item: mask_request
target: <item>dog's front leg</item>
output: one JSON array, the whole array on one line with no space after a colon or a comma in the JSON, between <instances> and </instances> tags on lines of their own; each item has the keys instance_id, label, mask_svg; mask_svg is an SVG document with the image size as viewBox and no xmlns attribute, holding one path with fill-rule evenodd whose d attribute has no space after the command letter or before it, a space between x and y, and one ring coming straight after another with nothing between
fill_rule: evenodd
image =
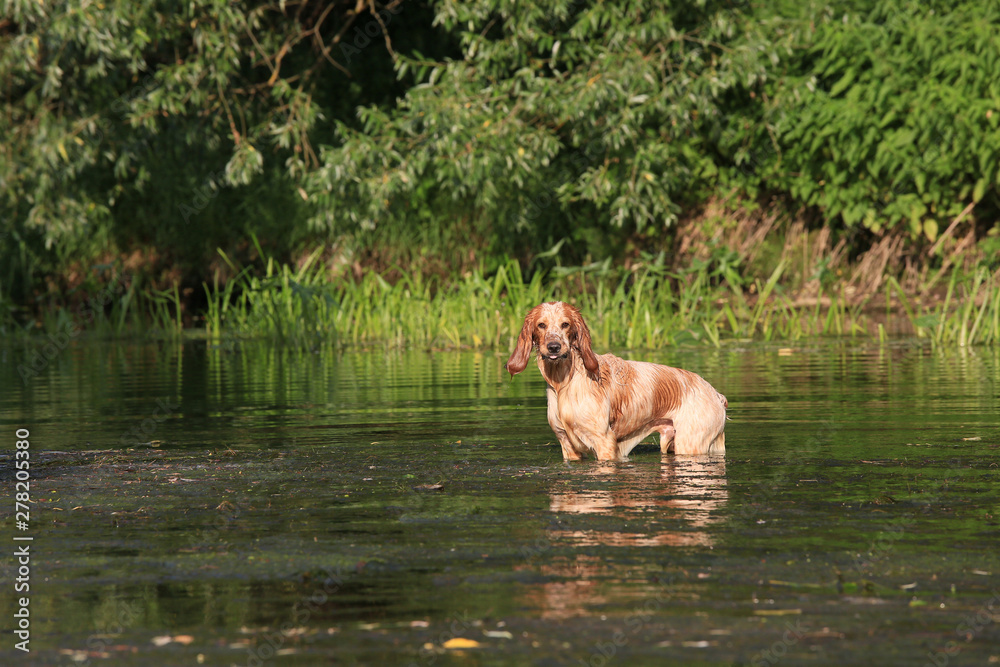
<instances>
[{"instance_id":1,"label":"dog's front leg","mask_svg":"<svg viewBox=\"0 0 1000 667\"><path fill-rule=\"evenodd\" d=\"M568 435L564 428L555 424L550 420L550 424L561 446L563 456L565 460L573 460L577 461L582 459L582 455L574 448Z\"/></svg>"},{"instance_id":2,"label":"dog's front leg","mask_svg":"<svg viewBox=\"0 0 1000 667\"><path fill-rule=\"evenodd\" d=\"M547 415L548 421L560 444L564 460L572 460L577 461L582 459L581 455L573 446L566 431L558 417L558 401L556 392L550 387L547 387Z\"/></svg>"},{"instance_id":3,"label":"dog's front leg","mask_svg":"<svg viewBox=\"0 0 1000 667\"><path fill-rule=\"evenodd\" d=\"M601 438L600 441L594 448L596 455L598 461L618 461L623 460L618 444L612 433L609 437Z\"/></svg>"},{"instance_id":4,"label":"dog's front leg","mask_svg":"<svg viewBox=\"0 0 1000 667\"><path fill-rule=\"evenodd\" d=\"M615 435L610 428L604 432L576 430L575 433L595 454L598 461L619 461L623 458Z\"/></svg>"},{"instance_id":5,"label":"dog's front leg","mask_svg":"<svg viewBox=\"0 0 1000 667\"><path fill-rule=\"evenodd\" d=\"M571 461L578 461L582 459L582 455L573 447L565 431L563 430L556 430L555 433L561 445L564 460Z\"/></svg>"}]
</instances>

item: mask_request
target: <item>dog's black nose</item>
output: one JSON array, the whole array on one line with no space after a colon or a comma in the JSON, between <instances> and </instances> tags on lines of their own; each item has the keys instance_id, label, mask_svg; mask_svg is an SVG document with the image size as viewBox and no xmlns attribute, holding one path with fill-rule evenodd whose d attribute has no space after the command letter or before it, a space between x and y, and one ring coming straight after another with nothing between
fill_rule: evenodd
<instances>
[{"instance_id":1,"label":"dog's black nose","mask_svg":"<svg viewBox=\"0 0 1000 667\"><path fill-rule=\"evenodd\" d=\"M547 344L548 351L552 354L556 354L560 352L561 348L561 344L556 342L551 342Z\"/></svg>"}]
</instances>

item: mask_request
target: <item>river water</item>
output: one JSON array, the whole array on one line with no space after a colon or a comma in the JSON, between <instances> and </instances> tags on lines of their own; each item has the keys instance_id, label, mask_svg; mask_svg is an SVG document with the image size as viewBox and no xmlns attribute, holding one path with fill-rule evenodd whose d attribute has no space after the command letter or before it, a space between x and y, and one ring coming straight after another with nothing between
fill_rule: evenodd
<instances>
[{"instance_id":1,"label":"river water","mask_svg":"<svg viewBox=\"0 0 1000 667\"><path fill-rule=\"evenodd\" d=\"M504 354L445 351L306 351L258 341L222 347L191 339L182 343L71 343L34 375L17 370L38 346L0 347L4 542L30 535L30 653L23 655L9 631L0 650L2 664L225 665L480 665L775 664L946 665L1000 663L1000 352L992 348L938 351L911 341L885 346L853 340L822 341L791 347L736 343L621 355L688 368L702 375L730 399L726 459L662 457L653 437L622 464L565 463L545 417L544 385L534 366L512 380L503 371ZM15 431L30 431L30 523L22 532L15 523ZM0 612L12 630L23 593L13 592L19 564L6 557Z\"/></svg>"}]
</instances>

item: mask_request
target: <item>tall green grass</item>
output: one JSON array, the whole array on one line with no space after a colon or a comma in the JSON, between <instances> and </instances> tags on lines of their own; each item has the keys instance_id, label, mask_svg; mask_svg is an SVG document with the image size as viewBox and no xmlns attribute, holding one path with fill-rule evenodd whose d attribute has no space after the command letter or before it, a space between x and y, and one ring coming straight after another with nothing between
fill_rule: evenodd
<instances>
[{"instance_id":1,"label":"tall green grass","mask_svg":"<svg viewBox=\"0 0 1000 667\"><path fill-rule=\"evenodd\" d=\"M528 279L514 260L488 274L477 270L450 282L393 266L393 282L372 271L359 279L331 278L318 250L294 267L268 259L259 246L261 265L241 268L220 251L236 277L205 285L204 334L221 345L249 338L270 338L307 346L321 345L491 349L510 350L528 311L542 301L563 300L578 306L586 318L598 350L652 348L687 343L721 344L727 340L795 341L818 336L855 336L887 341L887 331L907 329L939 346L964 346L1000 343L1000 276L982 268L970 274L952 270L944 298L935 304L922 303L890 276L886 279L884 318L868 300L850 299L843 285L825 289L808 303L792 302L783 282L787 262L781 261L768 278L745 285L736 273L720 274L698 264L680 272L668 271L662 256L646 256L643 262L627 269L607 262L534 271ZM86 321L64 308L44 312L42 330L56 332L74 325L100 337L146 336L177 337L193 319L177 287L146 293L131 283L114 291L105 288L105 299Z\"/></svg>"},{"instance_id":2,"label":"tall green grass","mask_svg":"<svg viewBox=\"0 0 1000 667\"><path fill-rule=\"evenodd\" d=\"M270 337L305 344L337 338L335 313L341 308L336 287L327 283L325 273L317 261L321 250L316 250L296 270L287 265L280 265L271 258L266 259L262 277L247 269L239 270L235 279L228 282L220 288L218 282L204 286L207 299L205 318L206 330L210 338L218 340L225 336L244 338ZM236 267L227 255L220 250L220 254L235 272ZM261 256L265 256L258 244L257 249Z\"/></svg>"},{"instance_id":3,"label":"tall green grass","mask_svg":"<svg viewBox=\"0 0 1000 667\"><path fill-rule=\"evenodd\" d=\"M118 338L138 335L157 338L171 338L181 336L184 329L183 314L184 308L179 288L176 284L165 290L145 290L133 281L125 283L112 281L100 289L96 289L74 307L59 307L42 310L40 318L41 330L47 333L78 331L101 338ZM11 317L11 322L0 329L10 327L13 333L30 336L36 329L32 322L23 326L9 326L15 319Z\"/></svg>"},{"instance_id":4,"label":"tall green grass","mask_svg":"<svg viewBox=\"0 0 1000 667\"><path fill-rule=\"evenodd\" d=\"M980 267L970 276L963 276L956 270L951 274L944 300L937 306L914 304L896 280L889 277L889 289L894 290L906 315L918 336L928 338L936 346L964 346L1000 343L1000 281L997 274L990 274L987 269Z\"/></svg>"},{"instance_id":5,"label":"tall green grass","mask_svg":"<svg viewBox=\"0 0 1000 667\"><path fill-rule=\"evenodd\" d=\"M605 263L534 273L528 281L516 261L506 263L490 276L476 270L460 280L447 283L394 267L402 277L391 283L378 273L368 273L357 281L329 282L314 254L296 271L267 260L262 278L243 270L225 285L205 286L209 304L205 321L210 337L274 337L299 341L335 341L342 345L371 345L509 349L515 341L527 310L544 301L563 300L580 307L590 326L594 344L599 348L651 348L688 342L705 342L719 346L724 339L796 340L812 335L865 335L869 329L861 306L850 306L842 293L829 295L830 308L796 306L781 292L780 279L785 266L780 264L767 281L747 290L728 279L716 279L700 268L674 274L663 267L662 256L627 271Z\"/></svg>"}]
</instances>

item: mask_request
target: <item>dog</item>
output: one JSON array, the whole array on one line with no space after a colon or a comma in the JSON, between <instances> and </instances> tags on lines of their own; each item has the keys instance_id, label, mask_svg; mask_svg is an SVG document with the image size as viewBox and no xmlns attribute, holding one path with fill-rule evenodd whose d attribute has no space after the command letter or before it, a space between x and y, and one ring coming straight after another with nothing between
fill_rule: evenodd
<instances>
[{"instance_id":1,"label":"dog","mask_svg":"<svg viewBox=\"0 0 1000 667\"><path fill-rule=\"evenodd\" d=\"M578 309L564 302L547 302L534 307L526 316L515 347L505 366L512 377L525 369L533 349L538 349L537 364L547 386L548 421L560 443L564 460L578 460L591 451L600 461L621 461L641 441L654 432L659 432L661 452L682 455L724 455L727 399L696 373L659 364L624 360L612 354L594 355L590 332Z\"/></svg>"}]
</instances>

